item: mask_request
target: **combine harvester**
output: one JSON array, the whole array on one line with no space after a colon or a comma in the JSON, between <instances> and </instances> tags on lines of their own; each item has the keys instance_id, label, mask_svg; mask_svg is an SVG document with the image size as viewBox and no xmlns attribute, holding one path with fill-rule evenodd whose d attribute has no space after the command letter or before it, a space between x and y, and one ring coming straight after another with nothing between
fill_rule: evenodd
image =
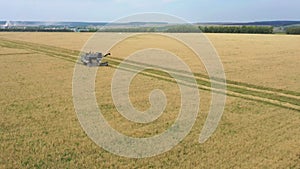
<instances>
[{"instance_id":1,"label":"combine harvester","mask_svg":"<svg viewBox=\"0 0 300 169\"><path fill-rule=\"evenodd\" d=\"M101 66L108 66L108 62L103 62L102 64L102 60L103 58L111 55L112 54L108 53L107 54L103 56L102 53L96 52L97 53L93 53L89 52L90 53L85 53L81 55L81 62L85 65L90 67Z\"/></svg>"}]
</instances>

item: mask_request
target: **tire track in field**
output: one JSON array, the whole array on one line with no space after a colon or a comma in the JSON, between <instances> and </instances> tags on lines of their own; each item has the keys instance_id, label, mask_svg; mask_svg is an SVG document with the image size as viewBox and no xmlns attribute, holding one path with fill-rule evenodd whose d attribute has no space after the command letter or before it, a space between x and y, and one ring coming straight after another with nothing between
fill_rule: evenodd
<instances>
[{"instance_id":1,"label":"tire track in field","mask_svg":"<svg viewBox=\"0 0 300 169\"><path fill-rule=\"evenodd\" d=\"M276 94L280 96L289 97L296 99L300 99L300 95L295 94L295 95L282 92L278 92L270 90L266 90L258 88L253 87L249 87L246 85L239 85L235 83L230 83L230 81L227 81L227 82L230 87L241 88L248 90L250 90L256 92L262 92L270 94ZM149 67L157 68L166 70L170 71L174 73L180 74L192 78L192 77L189 72L180 71L172 69L161 67L154 65L147 64L129 60L123 61L122 59L114 58L108 58L108 60L117 60L117 62L123 62L134 65L138 66L141 65ZM210 83L211 81L218 84L221 84L222 80L217 79L213 78L211 79L207 76L199 74L194 74L194 75L196 78L197 79Z\"/></svg>"},{"instance_id":2,"label":"tire track in field","mask_svg":"<svg viewBox=\"0 0 300 169\"><path fill-rule=\"evenodd\" d=\"M24 55L35 54L35 52L24 52L20 53L1 53L0 56L4 56L15 55Z\"/></svg>"},{"instance_id":3,"label":"tire track in field","mask_svg":"<svg viewBox=\"0 0 300 169\"><path fill-rule=\"evenodd\" d=\"M294 98L293 97L299 97L294 95L291 99L286 96L285 96L287 101L286 101L281 98L283 96L277 96L276 93L272 92L273 96L263 97L262 96L267 95L261 91L261 89L259 94L257 94L251 91L245 91L248 89L244 89L240 85L238 89L234 90L234 88L230 86L232 84L227 84L227 89L226 93L224 91L217 88L211 88L210 84L209 79L203 80L195 75L195 78L198 84L199 85L195 86L202 90L204 90L225 94L229 96L237 97L249 100L261 102L281 107L295 110L300 111L299 100L300 99ZM159 71L152 71L146 70L140 73L140 74L165 80L175 83L178 83L174 79L165 75ZM109 59L113 66L112 67L121 69L129 71L138 72L137 70L140 70L142 67L134 69L134 67L138 67L138 65L133 65L127 64L123 62L122 65L125 67L120 67L118 66L120 62L114 62L115 58L111 59L112 58ZM174 72L178 78L180 83L187 86L196 87L190 83L188 82L194 77L187 75L183 75L177 72ZM212 83L217 83L219 82L214 82L212 79ZM153 66L154 69L158 67ZM240 91L242 92L237 92Z\"/></svg>"},{"instance_id":4,"label":"tire track in field","mask_svg":"<svg viewBox=\"0 0 300 169\"><path fill-rule=\"evenodd\" d=\"M187 72L163 68L155 65L146 64L128 60L124 62L122 59L110 57L105 59L109 61L113 68L119 68L128 71L136 71L140 68L148 67L153 69L140 72L140 74L144 75L175 83L177 83L174 79L165 74L164 72L156 70L154 69L166 70L176 74L179 77L180 81L183 85L192 86L190 82L189 82L194 75L197 82L197 86L200 90L204 90L226 94L229 96L242 98L248 100L256 101L277 106L281 107L295 110L300 112L300 93L293 91L264 87L250 84L227 80L227 89L226 93L217 88L211 88L211 83L214 83L221 86L222 79L213 78L211 79L206 75L198 73L191 74ZM32 52L36 52L68 61L76 63L79 55L80 51L71 50L63 48L29 42L14 40L0 39L0 46L10 48L26 49ZM118 67L122 61L125 66L123 67Z\"/></svg>"}]
</instances>

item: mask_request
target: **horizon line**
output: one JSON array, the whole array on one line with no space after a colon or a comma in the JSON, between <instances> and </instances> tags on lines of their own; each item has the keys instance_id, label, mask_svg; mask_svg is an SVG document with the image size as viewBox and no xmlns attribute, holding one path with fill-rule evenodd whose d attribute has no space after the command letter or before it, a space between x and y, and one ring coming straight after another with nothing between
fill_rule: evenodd
<instances>
[{"instance_id":1,"label":"horizon line","mask_svg":"<svg viewBox=\"0 0 300 169\"><path fill-rule=\"evenodd\" d=\"M287 19L288 20L282 19L275 19L273 20L261 20L243 21L198 21L188 22L191 23L227 23L245 23L262 22L300 22L300 18L298 21L297 19L293 20ZM40 20L0 20L2 22L9 22L7 21L14 22L51 22L56 23L61 22L65 23L69 22L82 23L111 23L111 21L70 21L58 21ZM155 23L155 21L148 22L146 21L134 21L130 22L113 22L116 23L133 23L135 22L140 23ZM169 23L167 22L157 21L156 23Z\"/></svg>"}]
</instances>

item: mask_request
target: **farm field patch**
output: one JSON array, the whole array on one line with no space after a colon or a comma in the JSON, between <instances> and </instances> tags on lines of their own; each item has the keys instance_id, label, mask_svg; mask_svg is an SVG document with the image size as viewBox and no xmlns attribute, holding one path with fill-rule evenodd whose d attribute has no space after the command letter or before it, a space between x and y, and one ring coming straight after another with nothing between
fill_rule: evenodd
<instances>
[{"instance_id":1,"label":"farm field patch","mask_svg":"<svg viewBox=\"0 0 300 169\"><path fill-rule=\"evenodd\" d=\"M177 51L191 66L196 78L201 97L200 112L191 133L179 144L173 149L168 152L155 157L143 159L130 159L114 155L97 146L86 136L77 119L72 100L72 77L77 58L82 47L91 34L69 33L0 33L0 77L1 81L0 108L1 115L0 122L0 168L18 168L22 167L31 168L72 168L77 167L94 168L133 168L137 167L154 168L160 168L166 166L173 168L189 168L193 167L202 168L255 168L299 168L300 160L300 127L300 90L299 57L300 51L296 44L300 44L300 37L296 36L266 35L239 35L211 34L207 35L218 52L224 65L227 77L228 89L225 111L217 130L205 144L198 144L198 138L209 109L210 95L215 89L210 89L210 82L203 67L193 67L193 63L200 61L192 60L190 51ZM123 59L132 48L137 48L138 37L148 43L159 45L160 35L152 34L139 34L137 39L129 39L111 49L112 57L106 58L111 66L99 68L96 81L96 95L99 106L108 122L117 130L127 135L135 137L148 137L162 132L172 124L178 114L180 103L179 91L177 86L168 75L155 70L149 70L139 73L134 79L130 87L130 98L134 106L140 110L145 110L150 106L148 98L150 92L154 89L158 88L164 91L168 99L168 103L164 114L153 123L145 125L129 122L116 111L111 98L110 82L114 72ZM126 68L134 71L135 67L145 64L128 60ZM103 33L104 39L111 40L123 34ZM187 38L192 38L194 34L178 34ZM177 50L176 42L170 46L170 50ZM175 72L188 79L185 72Z\"/></svg>"}]
</instances>

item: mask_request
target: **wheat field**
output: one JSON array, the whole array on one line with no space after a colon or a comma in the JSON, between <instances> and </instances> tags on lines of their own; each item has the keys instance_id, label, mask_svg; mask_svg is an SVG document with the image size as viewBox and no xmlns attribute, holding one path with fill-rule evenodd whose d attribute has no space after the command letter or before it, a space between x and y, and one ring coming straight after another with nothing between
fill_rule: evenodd
<instances>
[{"instance_id":1,"label":"wheat field","mask_svg":"<svg viewBox=\"0 0 300 169\"><path fill-rule=\"evenodd\" d=\"M163 115L153 123L147 124L139 124L131 122L119 114L114 106L111 96L111 80L117 67L128 54L145 46L162 46L179 55L191 68L197 79L198 86L201 97L200 110L194 126L186 138L171 150L158 156L140 159L132 159L115 155L99 147L86 135L77 118L72 99L72 79L77 57L85 44L92 34L88 33L0 33L0 92L0 168L300 168L300 75L299 48L300 36L276 35L264 35L210 34L206 35L216 49L224 66L227 79L227 97L225 109L223 116L217 129L208 141L199 145L198 137L207 116L211 99L211 91L205 89L211 86L206 71L201 62L188 49L180 48L179 44L157 34L139 34L116 45L110 50L112 56L106 59L111 66L98 68L96 82L96 95L98 104L105 118L114 129L126 135L134 137L150 137L167 129L176 119L180 106L180 91L176 83L171 82L168 75L154 70L139 73L132 81L130 87L130 99L135 108L144 112L150 105L148 98L151 91L158 88L164 91L168 102ZM107 33L102 33L103 42L96 44L100 46L127 34ZM194 34L178 34L177 36L193 39ZM139 63L127 62L130 67L139 66Z\"/></svg>"}]
</instances>

